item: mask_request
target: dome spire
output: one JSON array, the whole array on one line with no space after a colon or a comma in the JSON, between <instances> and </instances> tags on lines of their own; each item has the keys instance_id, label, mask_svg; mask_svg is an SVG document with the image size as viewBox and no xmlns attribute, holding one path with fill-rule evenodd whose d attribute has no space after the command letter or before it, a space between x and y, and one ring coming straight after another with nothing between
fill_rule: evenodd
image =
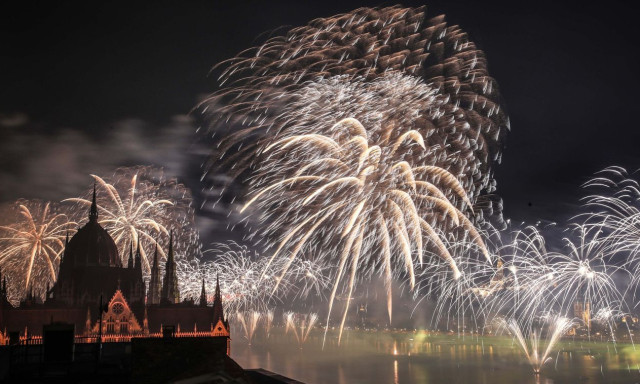
<instances>
[{"instance_id":1,"label":"dome spire","mask_svg":"<svg viewBox=\"0 0 640 384\"><path fill-rule=\"evenodd\" d=\"M89 215L89 221L92 222L97 222L98 218L98 213L96 199L96 185L94 181L94 184L92 202Z\"/></svg>"}]
</instances>

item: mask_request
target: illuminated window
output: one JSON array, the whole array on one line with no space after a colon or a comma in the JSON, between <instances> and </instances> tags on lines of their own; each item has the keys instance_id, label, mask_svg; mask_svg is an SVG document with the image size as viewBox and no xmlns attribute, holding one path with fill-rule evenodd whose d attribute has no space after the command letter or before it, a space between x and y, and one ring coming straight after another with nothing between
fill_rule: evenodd
<instances>
[{"instance_id":1,"label":"illuminated window","mask_svg":"<svg viewBox=\"0 0 640 384\"><path fill-rule=\"evenodd\" d=\"M121 320L120 325L120 333L121 333L125 334L129 332L128 327L128 321L127 319L123 317Z\"/></svg>"},{"instance_id":2,"label":"illuminated window","mask_svg":"<svg viewBox=\"0 0 640 384\"><path fill-rule=\"evenodd\" d=\"M109 317L107 320L106 325L106 332L109 333L114 333L115 331L115 320L113 317Z\"/></svg>"}]
</instances>

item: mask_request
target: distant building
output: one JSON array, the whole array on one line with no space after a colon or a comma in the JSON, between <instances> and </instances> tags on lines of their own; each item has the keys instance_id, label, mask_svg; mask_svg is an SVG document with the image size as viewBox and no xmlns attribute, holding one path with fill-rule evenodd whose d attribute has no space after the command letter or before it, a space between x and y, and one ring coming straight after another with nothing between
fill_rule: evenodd
<instances>
[{"instance_id":1,"label":"distant building","mask_svg":"<svg viewBox=\"0 0 640 384\"><path fill-rule=\"evenodd\" d=\"M210 336L227 338L227 354L230 347L229 325L224 315L218 281L212 306L207 305L204 280L198 304L193 299L180 301L173 246L173 240L171 236L164 275L161 280L157 250L154 255L149 288L146 292L142 271L142 263L139 248L134 255L130 249L127 266L123 266L114 240L98 222L98 213L94 191L88 222L71 239L67 238L57 280L53 287L46 291L44 303L30 291L16 308L7 301L6 281L0 291L0 344L8 343L11 334L15 339L36 341L41 339L44 324L66 323L75 325L76 342L91 342L101 335L103 341L129 341L134 336L159 337L163 335L163 326L173 326L173 335L177 337L198 336L205 337Z\"/></svg>"},{"instance_id":2,"label":"distant building","mask_svg":"<svg viewBox=\"0 0 640 384\"><path fill-rule=\"evenodd\" d=\"M583 321L585 327L590 330L591 328L591 312L590 301L587 300L583 301L578 300L574 304L574 317L575 317Z\"/></svg>"}]
</instances>

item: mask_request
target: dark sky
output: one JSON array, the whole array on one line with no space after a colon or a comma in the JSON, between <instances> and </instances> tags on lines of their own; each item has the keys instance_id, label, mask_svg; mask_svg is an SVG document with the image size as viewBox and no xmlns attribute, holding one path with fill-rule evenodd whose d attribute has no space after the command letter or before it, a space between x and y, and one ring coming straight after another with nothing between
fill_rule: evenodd
<instances>
[{"instance_id":1,"label":"dark sky","mask_svg":"<svg viewBox=\"0 0 640 384\"><path fill-rule=\"evenodd\" d=\"M0 139L10 143L14 135L55 143L60 133L78 132L97 149L105 140L117 148L118 141L110 135L115 126L137 122L136 140L157 139L160 126L170 130L176 115L187 114L200 96L214 89L214 79L207 77L211 66L261 41L259 35L282 26L296 26L318 17L328 16L361 7L395 3L343 1L316 2L236 1L155 1L147 4L108 2L63 3L4 2L0 7L0 116L16 119L16 112L28 118L30 123L18 128L0 124ZM446 14L449 23L459 24L487 55L490 73L499 82L512 123L501 165L497 169L498 193L504 200L506 216L516 220L561 220L574 213L578 198L584 193L578 187L594 172L614 163L634 170L640 167L637 93L640 83L637 73L640 29L634 8L611 0L597 5L546 2L434 1L427 4L429 15ZM23 155L6 150L0 157L1 172L15 172L12 167L21 167L18 160L9 158ZM197 170L176 172L192 186ZM16 197L0 185L1 200ZM26 147L25 157L39 156L35 148ZM423 2L402 2L407 6L418 6Z\"/></svg>"}]
</instances>

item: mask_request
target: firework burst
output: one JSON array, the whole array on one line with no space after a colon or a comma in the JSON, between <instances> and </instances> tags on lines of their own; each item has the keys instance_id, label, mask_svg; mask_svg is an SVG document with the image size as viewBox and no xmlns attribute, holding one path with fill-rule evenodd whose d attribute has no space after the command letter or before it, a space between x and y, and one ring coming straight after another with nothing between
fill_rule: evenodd
<instances>
[{"instance_id":1,"label":"firework burst","mask_svg":"<svg viewBox=\"0 0 640 384\"><path fill-rule=\"evenodd\" d=\"M25 296L25 292L29 289L33 289L38 296L44 297L46 287L52 285L56 278L61 255L64 249L65 236L77 228L77 223L69 220L67 215L58 211L58 207L54 204L47 202L20 200L12 206L13 219L11 224L0 226L0 266L5 274L9 276L9 300L16 302Z\"/></svg>"},{"instance_id":2,"label":"firework burst","mask_svg":"<svg viewBox=\"0 0 640 384\"><path fill-rule=\"evenodd\" d=\"M502 260L498 259L494 262L478 256L483 253L476 243L467 238L449 234L445 239L445 243L461 273L459 279L451 279L448 263L435 255L430 254L425 265L416 276L417 283L414 297L418 300L414 312L423 300L434 300L435 309L432 313L432 325L438 327L444 320L448 325L454 316L460 332L466 325L478 329L482 328L485 314L498 293L502 293L504 288ZM483 238L489 238L496 233L489 232L490 226L483 234Z\"/></svg>"},{"instance_id":3,"label":"firework burst","mask_svg":"<svg viewBox=\"0 0 640 384\"><path fill-rule=\"evenodd\" d=\"M490 301L493 311L505 313L510 317L520 318L522 323L529 323L538 315L545 312L555 312L568 317L578 312L589 329L592 313L605 309L611 310L617 302L622 309L623 296L615 283L617 273L627 274L623 268L606 262L603 251L606 244L599 231L592 227L575 224L568 233L572 238L564 238L565 252L548 252L544 240L536 228L529 227L523 231L518 231L513 242L502 249L507 259L503 267L504 271L502 290L494 295Z\"/></svg>"},{"instance_id":4,"label":"firework burst","mask_svg":"<svg viewBox=\"0 0 640 384\"><path fill-rule=\"evenodd\" d=\"M279 285L278 292L272 295L277 283L277 277L267 267L267 259L260 256L258 252L251 250L246 246L230 241L231 242L214 244L213 248L204 252L205 257L212 259L198 263L192 269L192 276L196 276L194 282L203 278L212 288L218 276L221 283L221 289L226 308L232 312L240 312L255 311L264 312L269 304L278 300L280 291L286 290L289 286L287 280ZM189 285L195 287L195 283ZM207 291L213 292L211 288ZM197 294L194 289L193 294Z\"/></svg>"},{"instance_id":5,"label":"firework burst","mask_svg":"<svg viewBox=\"0 0 640 384\"><path fill-rule=\"evenodd\" d=\"M589 195L584 200L584 208L589 212L576 217L585 221L585 226L598 233L603 240L602 252L605 259L610 262L620 264L632 276L626 292L631 294L632 300L635 302L637 288L640 282L640 187L637 181L629 176L624 168L613 166L597 173L595 177L582 186L591 190L599 190L603 193Z\"/></svg>"},{"instance_id":6,"label":"firework burst","mask_svg":"<svg viewBox=\"0 0 640 384\"><path fill-rule=\"evenodd\" d=\"M174 180L165 180L161 171L147 167L120 168L110 179L92 175L96 182L97 192L97 202L99 213L99 223L110 233L117 245L124 265L130 248L137 249L139 244L144 270L147 275L150 271L151 258L156 247L161 258L165 260L168 249L169 232L173 231L173 246L177 259L189 259L199 256L200 250L199 240L195 225L190 193L185 187ZM77 203L77 217L85 217L87 208L92 204L90 198L72 198L64 201Z\"/></svg>"},{"instance_id":7,"label":"firework burst","mask_svg":"<svg viewBox=\"0 0 640 384\"><path fill-rule=\"evenodd\" d=\"M322 296L329 285L329 269L322 264L309 261L295 260L291 266L291 271L282 282L277 273L288 260L281 258L270 263L268 258L261 256L256 250L252 250L247 246L231 241L225 243L217 243L203 253L204 259L185 260L178 264L178 271L181 278L181 292L185 292L187 297L197 297L200 291L202 278L208 284L207 291L212 293L216 278L220 279L222 293L224 297L224 305L232 312L258 311L265 312L268 306L282 301L286 298L293 299L306 297L311 293Z\"/></svg>"},{"instance_id":8,"label":"firework burst","mask_svg":"<svg viewBox=\"0 0 640 384\"><path fill-rule=\"evenodd\" d=\"M508 126L494 81L488 76L483 53L456 27L447 26L442 16L425 21L424 8L412 9L393 7L380 9L363 8L347 14L313 21L307 26L291 30L286 36L272 39L227 63L220 80L224 87L203 103L201 111L211 123L209 132L231 129L219 142L215 157L234 177L247 176L248 192L243 209L260 227L253 233L258 239L267 238L272 249L272 263L284 255L288 261L280 269L281 282L296 258L321 258L336 269L328 312L341 288L349 298L357 281L379 274L385 279L391 319L391 281L394 276L405 280L414 288L416 271L428 251L446 260L454 278L460 277L460 271L442 238L442 231L466 234L490 257L472 221L481 219L486 201L480 194L494 190L489 171L492 162L500 158L500 141Z\"/></svg>"}]
</instances>

